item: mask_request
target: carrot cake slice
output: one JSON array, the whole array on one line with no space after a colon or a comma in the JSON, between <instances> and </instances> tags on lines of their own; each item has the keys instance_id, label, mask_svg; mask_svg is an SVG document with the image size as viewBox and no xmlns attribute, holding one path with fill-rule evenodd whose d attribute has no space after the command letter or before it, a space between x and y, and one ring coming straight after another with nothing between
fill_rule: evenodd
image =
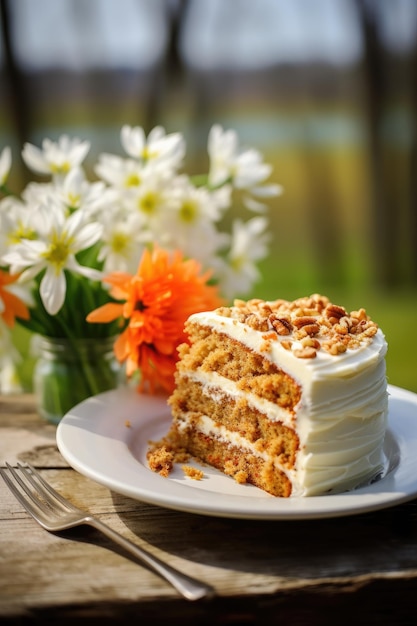
<instances>
[{"instance_id":1,"label":"carrot cake slice","mask_svg":"<svg viewBox=\"0 0 417 626\"><path fill-rule=\"evenodd\" d=\"M348 313L344 307L331 303L327 297L315 294L292 301L236 300L232 306L192 315L185 326L189 341L180 346L175 390L169 399L173 418L171 429L163 444L172 450L179 449L235 478L239 483L250 483L275 496L309 496L349 490L373 480L384 470L383 445L386 428L388 398L385 365L387 346L383 333L362 308ZM155 460L157 445L149 454L150 464Z\"/></svg>"}]
</instances>

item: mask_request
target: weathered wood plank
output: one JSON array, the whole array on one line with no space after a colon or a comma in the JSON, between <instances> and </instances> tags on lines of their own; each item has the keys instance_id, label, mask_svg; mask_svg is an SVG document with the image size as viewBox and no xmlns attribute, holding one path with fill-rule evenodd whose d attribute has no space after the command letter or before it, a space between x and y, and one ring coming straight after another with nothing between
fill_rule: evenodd
<instances>
[{"instance_id":1,"label":"weathered wood plank","mask_svg":"<svg viewBox=\"0 0 417 626\"><path fill-rule=\"evenodd\" d=\"M392 509L348 518L291 522L272 522L213 518L173 511L139 502L115 493L72 470L60 456L55 444L55 427L37 418L31 399L23 398L16 403L0 398L0 408L11 406L10 411L0 413L0 461L29 460L39 467L49 482L76 505L95 514L112 527L174 566L211 584L217 590L217 597L209 602L191 604L185 601L160 578L125 555L106 538L87 527L55 535L46 532L30 518L0 480L0 623L34 622L71 623L76 619L128 622L140 616L142 623L164 624L167 618L183 623L256 624L285 618L295 624L327 624L332 610L338 614L338 624L353 619L356 605L356 624L360 602L376 603L372 609L360 609L368 623L390 624L389 616L397 615L397 623L407 623L408 615L415 615L413 590L417 589L417 500Z\"/></svg>"},{"instance_id":2,"label":"weathered wood plank","mask_svg":"<svg viewBox=\"0 0 417 626\"><path fill-rule=\"evenodd\" d=\"M56 445L56 426L41 419L36 413L34 395L23 395L21 396L0 396L0 422L1 426L0 449L0 464L4 466L5 460L13 464L18 460L32 463L38 467L69 467L58 451Z\"/></svg>"},{"instance_id":3,"label":"weathered wood plank","mask_svg":"<svg viewBox=\"0 0 417 626\"><path fill-rule=\"evenodd\" d=\"M333 577L340 578L369 575L386 575L415 572L417 565L417 543L416 504L412 503L384 512L347 519L270 523L242 520L225 520L175 512L137 502L108 490L71 470L43 470L43 474L63 494L79 506L99 516L118 531L177 565L179 561L193 575L201 574L202 563L221 585L224 593L235 593L244 586L247 594L260 588L270 591L279 586ZM52 571L60 566L49 553L49 546L58 546L64 559L73 552L75 561L79 562L81 552L77 541L72 541L73 532L62 537L55 537L47 533L28 517L14 497L2 485L1 544L2 561L0 571L6 563L20 579L26 568L15 558L24 543L32 561L38 558L39 562L52 559ZM112 548L112 544L104 537L87 529L75 531L77 540L87 535L101 546ZM94 551L105 561L114 558L109 552L98 549L93 545L86 550L89 559Z\"/></svg>"}]
</instances>

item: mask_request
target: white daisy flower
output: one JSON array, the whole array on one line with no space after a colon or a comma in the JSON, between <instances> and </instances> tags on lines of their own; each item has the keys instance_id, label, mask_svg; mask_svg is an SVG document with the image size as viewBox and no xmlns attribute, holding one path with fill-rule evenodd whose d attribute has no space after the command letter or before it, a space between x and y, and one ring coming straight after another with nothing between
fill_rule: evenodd
<instances>
[{"instance_id":1,"label":"white daisy flower","mask_svg":"<svg viewBox=\"0 0 417 626\"><path fill-rule=\"evenodd\" d=\"M56 190L57 195L69 210L73 211L82 209L86 217L92 217L98 212L108 207L118 199L116 192L106 188L104 182L100 181L92 183L88 181L82 168L77 167L70 171L63 181L62 185Z\"/></svg>"},{"instance_id":2,"label":"white daisy flower","mask_svg":"<svg viewBox=\"0 0 417 626\"><path fill-rule=\"evenodd\" d=\"M40 295L46 310L49 314L54 315L60 310L65 300L66 290L66 281L64 269L93 280L100 280L103 274L96 270L79 264L75 256L80 251L90 247L99 240L102 233L102 226L96 222L85 223L83 214L80 210L73 213L66 219L61 212L55 210L51 200L48 205L44 204L39 207L36 214L38 235L37 240L23 239L3 255L3 261L10 265L11 273L22 273L19 281L24 282L32 279L45 269L45 273L40 284Z\"/></svg>"},{"instance_id":3,"label":"white daisy flower","mask_svg":"<svg viewBox=\"0 0 417 626\"><path fill-rule=\"evenodd\" d=\"M120 211L109 211L100 219L103 226L103 232L101 237L102 245L98 256L98 260L104 263L103 268L103 273L107 274L116 271L135 273L138 264L147 243L152 240L152 235L141 227L140 220L136 214L128 213Z\"/></svg>"},{"instance_id":4,"label":"white daisy flower","mask_svg":"<svg viewBox=\"0 0 417 626\"><path fill-rule=\"evenodd\" d=\"M23 239L33 239L37 237L36 224L35 226L34 212L29 209L25 204L10 195L0 203L0 258L10 246L18 243Z\"/></svg>"},{"instance_id":5,"label":"white daisy flower","mask_svg":"<svg viewBox=\"0 0 417 626\"><path fill-rule=\"evenodd\" d=\"M225 261L221 260L217 264L217 270L220 276L220 280L222 292L228 297L233 297L237 293L242 295L248 293L254 282L258 280L260 276L256 263L267 255L268 249L269 234L264 232L269 222L263 217L256 217L244 223L240 220L236 220L233 224L231 246Z\"/></svg>"},{"instance_id":6,"label":"white daisy flower","mask_svg":"<svg viewBox=\"0 0 417 626\"><path fill-rule=\"evenodd\" d=\"M95 168L96 174L109 185L117 189L123 190L138 187L142 182L145 175L143 165L137 161L132 159L125 159L118 156L105 153L102 153Z\"/></svg>"},{"instance_id":7,"label":"white daisy flower","mask_svg":"<svg viewBox=\"0 0 417 626\"><path fill-rule=\"evenodd\" d=\"M270 176L272 169L270 165L263 162L263 157L257 150L251 149L243 151L239 150L238 134L233 130L224 131L220 125L214 125L209 132L208 143L208 150L210 165L208 177L209 186L216 187L230 181L236 189L242 190L261 198L279 195L282 191L282 187L273 184L261 185ZM255 200L246 194L242 200L248 209L260 212L265 210L265 204Z\"/></svg>"},{"instance_id":8,"label":"white daisy flower","mask_svg":"<svg viewBox=\"0 0 417 626\"><path fill-rule=\"evenodd\" d=\"M224 246L228 243L229 239L227 235L217 231L215 224L222 218L224 211L230 204L230 187L226 186L213 192L204 187L194 187L186 176L178 177L177 182L172 191L172 196L175 200L170 210L165 213L164 221L159 223L155 229L156 238L161 245L171 248L180 248L186 256L192 257L205 264Z\"/></svg>"},{"instance_id":9,"label":"white daisy flower","mask_svg":"<svg viewBox=\"0 0 417 626\"><path fill-rule=\"evenodd\" d=\"M238 263L240 259L260 260L266 256L268 252L268 243L270 239L270 234L265 232L268 225L267 219L263 217L255 217L244 223L240 220L235 220L233 224L231 250L230 248L229 257L233 264Z\"/></svg>"},{"instance_id":10,"label":"white daisy flower","mask_svg":"<svg viewBox=\"0 0 417 626\"><path fill-rule=\"evenodd\" d=\"M172 220L169 215L166 219L166 228L154 233L156 241L163 247L170 249L181 249L185 257L193 258L200 262L203 266L208 268L211 266L212 260L221 249L227 246L230 240L230 235L217 230L214 224L208 220L200 220L193 223L185 224Z\"/></svg>"},{"instance_id":11,"label":"white daisy flower","mask_svg":"<svg viewBox=\"0 0 417 626\"><path fill-rule=\"evenodd\" d=\"M21 198L32 211L35 211L36 207L41 204L47 202L48 197L53 196L56 192L55 186L51 182L46 183L30 182L25 188L21 194ZM62 203L62 210L66 209Z\"/></svg>"},{"instance_id":12,"label":"white daisy flower","mask_svg":"<svg viewBox=\"0 0 417 626\"><path fill-rule=\"evenodd\" d=\"M121 142L125 151L129 156L142 162L154 166L161 166L175 170L180 166L185 154L185 145L183 137L180 133L176 133L166 134L165 129L160 126L153 128L147 138L142 127L133 127L126 125L121 129Z\"/></svg>"},{"instance_id":13,"label":"white daisy flower","mask_svg":"<svg viewBox=\"0 0 417 626\"><path fill-rule=\"evenodd\" d=\"M175 208L179 220L185 224L191 224L196 222L201 219L207 219L213 222L217 222L223 217L225 209L230 208L231 198L231 188L229 184L213 191L204 186L198 187L194 186L188 177L184 175L176 177L173 183L171 192L176 201Z\"/></svg>"},{"instance_id":14,"label":"white daisy flower","mask_svg":"<svg viewBox=\"0 0 417 626\"><path fill-rule=\"evenodd\" d=\"M148 175L139 187L133 187L126 191L124 198L124 206L126 210L135 213L140 217L141 223L144 228L157 229L164 227L165 221L165 215L167 211L171 210L177 205L178 201L172 192L171 179L167 174L161 175L152 174L154 175Z\"/></svg>"},{"instance_id":15,"label":"white daisy flower","mask_svg":"<svg viewBox=\"0 0 417 626\"><path fill-rule=\"evenodd\" d=\"M49 139L44 139L42 143L42 150L30 143L25 143L22 153L22 157L28 167L35 172L39 174L49 174L55 177L65 175L72 169L82 164L90 148L90 143L76 138L71 139L66 135L62 135L58 140L58 142L54 142Z\"/></svg>"},{"instance_id":16,"label":"white daisy flower","mask_svg":"<svg viewBox=\"0 0 417 626\"><path fill-rule=\"evenodd\" d=\"M238 138L237 133L233 130L223 131L222 126L215 124L210 130L208 137L208 153L210 161L210 165L208 177L209 186L215 187L219 186L233 179L234 175L234 162L238 149Z\"/></svg>"}]
</instances>

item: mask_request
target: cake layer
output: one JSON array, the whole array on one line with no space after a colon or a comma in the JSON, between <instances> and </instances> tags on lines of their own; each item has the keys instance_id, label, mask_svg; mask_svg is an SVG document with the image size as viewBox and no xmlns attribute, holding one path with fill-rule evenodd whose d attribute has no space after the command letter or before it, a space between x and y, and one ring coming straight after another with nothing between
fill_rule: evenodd
<instances>
[{"instance_id":1,"label":"cake layer","mask_svg":"<svg viewBox=\"0 0 417 626\"><path fill-rule=\"evenodd\" d=\"M187 449L191 454L214 467L233 477L239 482L252 484L275 496L287 497L291 496L291 482L285 473L270 461L266 461L260 456L256 456L249 451L225 442L193 429L189 429L182 437Z\"/></svg>"},{"instance_id":2,"label":"cake layer","mask_svg":"<svg viewBox=\"0 0 417 626\"><path fill-rule=\"evenodd\" d=\"M345 491L374 479L384 471L384 462L381 447L386 427L386 416L383 410L364 420L350 415L344 420L327 420L326 426L317 431L312 431L309 438L300 449L295 450L295 432L291 438L290 429L283 430L283 437L276 440L275 445L268 445L267 438L252 442L243 434L229 429L220 423L201 413L181 411L179 407L173 410L174 419L171 437L181 442L181 446L188 448L189 434L197 432L226 446L232 446L236 450L244 450L246 458L259 458L278 469L285 475L292 484L292 495L310 496ZM288 455L288 449L297 453L293 464L293 454ZM285 430L288 431L288 438L284 434Z\"/></svg>"},{"instance_id":3,"label":"cake layer","mask_svg":"<svg viewBox=\"0 0 417 626\"><path fill-rule=\"evenodd\" d=\"M181 360L178 369L179 373L188 371L215 372L220 376L235 382L242 391L250 392L283 408L294 409L301 397L300 387L291 377L269 359L251 349L232 337L227 333L219 332L209 326L193 324L187 324L187 331L191 340L191 345L185 344L181 346L180 353Z\"/></svg>"},{"instance_id":4,"label":"cake layer","mask_svg":"<svg viewBox=\"0 0 417 626\"><path fill-rule=\"evenodd\" d=\"M176 389L170 399L170 403L173 415L182 422L186 418L190 420L193 428L200 428L199 420L206 416L210 416L212 423L212 428L218 432L221 425L223 434L225 429L246 439L248 444L252 444L257 451L265 453L282 465L289 468L293 466L299 445L299 441L294 429L284 425L280 422L269 420L267 416L249 403L246 397L239 397L222 392L219 387L214 388L192 380L187 377L180 377Z\"/></svg>"},{"instance_id":5,"label":"cake layer","mask_svg":"<svg viewBox=\"0 0 417 626\"><path fill-rule=\"evenodd\" d=\"M364 319L356 325L365 330L354 335L348 332L339 335L333 328L341 325L336 323L329 329L324 322L325 316L295 317L294 322L298 319L318 319L317 323L311 323L298 329L294 326L290 334L278 334L272 325L279 318L279 313L272 317L273 321L259 317L259 325L264 328L264 322L269 330L260 330L249 326L246 322L249 314L236 313L244 307L234 307L227 309L229 316L225 315L222 310L196 314L191 316L186 325L186 330L193 342L199 334L210 334L211 345L215 348L217 336L223 335L240 344L253 353L266 360L293 378L301 388L305 382L322 380L326 382L341 379L347 379L362 370L367 370L369 366L385 357L387 346L383 333L374 325L367 327ZM304 328L313 328L316 332L310 336ZM229 358L223 354L223 359L232 361L232 354ZM195 369L194 364L189 362L190 369ZM336 354L332 353L337 350L341 350ZM292 322L287 322L291 328Z\"/></svg>"}]
</instances>

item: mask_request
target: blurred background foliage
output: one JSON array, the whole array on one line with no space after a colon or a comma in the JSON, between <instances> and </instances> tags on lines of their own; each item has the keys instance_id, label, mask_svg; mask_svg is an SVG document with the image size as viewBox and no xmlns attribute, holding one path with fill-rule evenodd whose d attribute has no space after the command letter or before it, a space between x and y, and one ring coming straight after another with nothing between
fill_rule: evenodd
<instances>
[{"instance_id":1,"label":"blurred background foliage","mask_svg":"<svg viewBox=\"0 0 417 626\"><path fill-rule=\"evenodd\" d=\"M206 142L208 129L215 122L238 131L242 144L258 148L274 168L273 181L283 185L286 193L272 202L270 214L272 239L271 254L262 264L262 278L252 294L257 297L287 299L320 291L351 310L363 305L384 330L389 343L388 370L389 382L417 391L417 160L417 0L164 0L0 0L1 16L0 79L0 145L11 144L13 152L12 188L19 190L30 178L20 159L20 148L26 140L39 145L45 136L55 140L62 132L93 142L87 163L91 170L100 151L121 153L119 134L122 124L141 125L148 131L157 124L183 133L188 143L187 171L198 173L206 168Z\"/></svg>"}]
</instances>

